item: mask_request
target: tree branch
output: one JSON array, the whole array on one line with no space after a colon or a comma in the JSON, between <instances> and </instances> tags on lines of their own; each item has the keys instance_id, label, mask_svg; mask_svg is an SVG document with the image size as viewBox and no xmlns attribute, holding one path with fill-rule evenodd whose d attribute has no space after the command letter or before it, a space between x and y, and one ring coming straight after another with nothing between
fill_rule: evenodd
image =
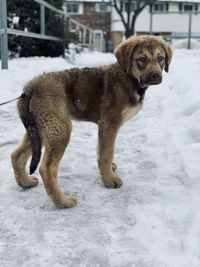
<instances>
[{"instance_id":1,"label":"tree branch","mask_svg":"<svg viewBox=\"0 0 200 267\"><path fill-rule=\"evenodd\" d=\"M117 12L120 17L122 22L126 29L128 26L122 13L117 5L117 0L113 0L114 6Z\"/></svg>"},{"instance_id":2,"label":"tree branch","mask_svg":"<svg viewBox=\"0 0 200 267\"><path fill-rule=\"evenodd\" d=\"M112 0L113 6L118 14L124 26L125 30L125 35L127 39L129 36L134 34L134 28L136 20L138 16L143 10L145 7L153 3L157 2L157 0L130 0L126 0L127 5L127 9L126 12L121 11L118 5L116 4L121 0ZM132 1L135 3L136 3L136 7L133 13L132 14L131 5ZM122 0L123 5L125 2L126 1ZM127 14L124 14L125 13Z\"/></svg>"},{"instance_id":3,"label":"tree branch","mask_svg":"<svg viewBox=\"0 0 200 267\"><path fill-rule=\"evenodd\" d=\"M153 1L150 0L146 0L148 1L137 1L137 9L135 11L133 16L132 17L131 28L133 29L135 22L135 21L137 17L148 4L151 4L149 3ZM140 5L141 4L143 5Z\"/></svg>"}]
</instances>

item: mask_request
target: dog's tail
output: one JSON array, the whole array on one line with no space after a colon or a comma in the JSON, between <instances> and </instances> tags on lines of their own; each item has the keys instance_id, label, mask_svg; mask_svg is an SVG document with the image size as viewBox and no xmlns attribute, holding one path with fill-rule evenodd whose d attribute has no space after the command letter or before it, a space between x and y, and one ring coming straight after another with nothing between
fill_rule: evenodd
<instances>
[{"instance_id":1,"label":"dog's tail","mask_svg":"<svg viewBox=\"0 0 200 267\"><path fill-rule=\"evenodd\" d=\"M20 99L18 101L18 105L17 103L19 115L26 129L31 142L32 156L31 162L30 165L30 174L34 173L34 172L36 169L41 157L41 149L42 145L41 144L41 140L39 132L35 121L29 109L30 99L31 101L31 95L28 95L31 93L26 94L26 92L22 94Z\"/></svg>"}]
</instances>

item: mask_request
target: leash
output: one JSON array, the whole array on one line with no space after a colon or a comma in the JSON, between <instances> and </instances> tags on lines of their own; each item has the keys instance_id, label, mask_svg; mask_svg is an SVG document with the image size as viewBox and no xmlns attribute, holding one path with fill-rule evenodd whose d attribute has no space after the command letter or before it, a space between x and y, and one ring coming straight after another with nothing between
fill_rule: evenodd
<instances>
[{"instance_id":1,"label":"leash","mask_svg":"<svg viewBox=\"0 0 200 267\"><path fill-rule=\"evenodd\" d=\"M18 97L14 99L1 103L0 102L0 106L2 106L17 100L21 98L23 98L27 95L23 93L22 92L21 96Z\"/></svg>"}]
</instances>

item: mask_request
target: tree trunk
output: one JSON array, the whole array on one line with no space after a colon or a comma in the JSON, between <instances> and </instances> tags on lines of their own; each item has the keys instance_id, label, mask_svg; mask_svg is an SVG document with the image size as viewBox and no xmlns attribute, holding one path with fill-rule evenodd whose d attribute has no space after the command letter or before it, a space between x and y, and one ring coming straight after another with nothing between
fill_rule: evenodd
<instances>
[{"instance_id":1,"label":"tree trunk","mask_svg":"<svg viewBox=\"0 0 200 267\"><path fill-rule=\"evenodd\" d=\"M138 15L134 15L132 18L131 25L126 27L125 30L125 35L126 39L135 34L135 24L137 16Z\"/></svg>"},{"instance_id":2,"label":"tree trunk","mask_svg":"<svg viewBox=\"0 0 200 267\"><path fill-rule=\"evenodd\" d=\"M125 34L126 39L133 35L133 33L132 29L128 28L129 29L126 29L124 34Z\"/></svg>"}]
</instances>

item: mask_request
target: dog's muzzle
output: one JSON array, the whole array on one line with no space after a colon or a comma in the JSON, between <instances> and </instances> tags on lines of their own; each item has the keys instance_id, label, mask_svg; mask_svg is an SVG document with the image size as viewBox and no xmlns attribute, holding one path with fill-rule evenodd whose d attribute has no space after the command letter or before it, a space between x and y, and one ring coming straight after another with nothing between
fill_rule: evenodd
<instances>
[{"instance_id":1,"label":"dog's muzzle","mask_svg":"<svg viewBox=\"0 0 200 267\"><path fill-rule=\"evenodd\" d=\"M143 84L148 85L153 85L160 84L162 81L162 74L159 72L150 72L148 73L141 79Z\"/></svg>"}]
</instances>

